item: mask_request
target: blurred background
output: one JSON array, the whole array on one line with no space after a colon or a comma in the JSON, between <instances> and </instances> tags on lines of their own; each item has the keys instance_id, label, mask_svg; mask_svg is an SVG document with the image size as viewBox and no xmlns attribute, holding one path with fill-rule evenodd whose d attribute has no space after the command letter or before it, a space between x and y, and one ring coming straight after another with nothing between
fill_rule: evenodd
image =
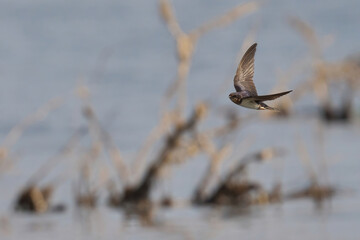
<instances>
[{"instance_id":1,"label":"blurred background","mask_svg":"<svg viewBox=\"0 0 360 240\"><path fill-rule=\"evenodd\" d=\"M360 216L360 164L359 160L360 112L360 34L358 30L360 2L355 0L301 1L172 0L104 1L15 1L1 0L0 5L0 180L0 239L62 239L66 238L87 239L225 239L236 239L243 235L248 239L357 239ZM233 90L233 78L242 55L254 42L258 43L255 59L255 82L259 95L289 90L294 92L269 104L281 112L256 111L238 107L227 98Z\"/></svg>"}]
</instances>

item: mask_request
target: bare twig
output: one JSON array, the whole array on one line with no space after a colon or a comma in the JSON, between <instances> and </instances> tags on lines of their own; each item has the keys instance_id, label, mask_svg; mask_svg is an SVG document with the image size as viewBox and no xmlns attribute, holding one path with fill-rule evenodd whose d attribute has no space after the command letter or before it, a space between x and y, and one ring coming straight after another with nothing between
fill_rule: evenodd
<instances>
[{"instance_id":1,"label":"bare twig","mask_svg":"<svg viewBox=\"0 0 360 240\"><path fill-rule=\"evenodd\" d=\"M259 8L259 3L255 2L247 2L249 3L242 4L235 7L226 13L215 19L208 22L204 24L198 28L190 32L190 35L195 35L196 37L197 38L211 30L215 28L217 28L222 27L231 23L234 21L238 18L251 13L255 11Z\"/></svg>"},{"instance_id":2,"label":"bare twig","mask_svg":"<svg viewBox=\"0 0 360 240\"><path fill-rule=\"evenodd\" d=\"M232 169L218 185L212 193L200 203L206 204L213 203L219 203L224 201L224 203L231 203L238 202L240 196L240 202L243 197L247 196L248 192L252 190L260 187L260 185L252 183L246 183L234 184L233 179L238 175L244 172L246 168L250 163L258 161L263 161L263 160L272 158L280 154L279 150L273 148L269 148L263 150L244 158L234 169Z\"/></svg>"},{"instance_id":3,"label":"bare twig","mask_svg":"<svg viewBox=\"0 0 360 240\"><path fill-rule=\"evenodd\" d=\"M186 95L186 79L189 72L191 60L197 40L200 36L214 28L226 25L232 22L239 17L252 12L258 8L258 4L254 2L250 2L236 7L222 16L212 21L211 21L192 31L188 34L182 31L176 19L169 1L167 0L160 0L160 12L169 29L176 41L177 45L177 55L179 62L176 80L169 87L162 102L163 109L167 105L175 94L177 91L178 97L176 104L176 112L181 120L186 103L187 96Z\"/></svg>"},{"instance_id":4,"label":"bare twig","mask_svg":"<svg viewBox=\"0 0 360 240\"><path fill-rule=\"evenodd\" d=\"M185 133L190 131L194 129L198 123L203 117L206 111L206 107L203 103L196 106L196 107L193 113L188 120L183 123L176 126L173 132L166 137L164 146L160 151L159 155L145 173L143 178L138 185L132 187L128 187L125 191L124 195L122 199L122 203L137 203L141 202L148 201L149 193L159 173L166 166L172 162L171 153L176 149L181 138Z\"/></svg>"},{"instance_id":5,"label":"bare twig","mask_svg":"<svg viewBox=\"0 0 360 240\"><path fill-rule=\"evenodd\" d=\"M46 175L50 173L51 169L53 169L60 161L68 156L73 152L76 147L80 137L82 137L87 132L83 129L78 129L70 138L62 148L63 149L60 149L59 153L52 157L33 174L28 181L27 186L37 185L42 178L46 177Z\"/></svg>"},{"instance_id":6,"label":"bare twig","mask_svg":"<svg viewBox=\"0 0 360 240\"><path fill-rule=\"evenodd\" d=\"M2 146L9 149L13 146L22 134L25 129L30 126L39 121L43 120L48 114L50 112L57 108L62 104L63 100L59 98L54 98L49 101L44 105L39 108L33 113L29 115L25 118L19 123L11 129L7 136L5 138L2 144Z\"/></svg>"}]
</instances>

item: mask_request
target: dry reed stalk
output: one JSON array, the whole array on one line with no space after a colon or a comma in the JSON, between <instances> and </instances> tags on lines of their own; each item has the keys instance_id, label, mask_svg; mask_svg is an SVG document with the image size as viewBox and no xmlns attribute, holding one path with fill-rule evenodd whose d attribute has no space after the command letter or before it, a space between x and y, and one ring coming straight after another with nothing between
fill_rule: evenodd
<instances>
[{"instance_id":1,"label":"dry reed stalk","mask_svg":"<svg viewBox=\"0 0 360 240\"><path fill-rule=\"evenodd\" d=\"M298 18L292 17L289 21L291 25L295 30L299 32L302 37L304 38L307 43L311 53L313 60L314 75L313 78L313 89L320 102L323 106L326 105L329 98L328 82L328 78L327 73L325 69L325 63L323 59L322 48L319 42L317 35L312 27L308 24Z\"/></svg>"},{"instance_id":2,"label":"dry reed stalk","mask_svg":"<svg viewBox=\"0 0 360 240\"><path fill-rule=\"evenodd\" d=\"M105 148L108 152L111 160L116 168L120 179L124 185L128 183L129 181L129 175L127 166L124 161L123 157L119 149L115 144L110 134L103 129L102 128L104 138Z\"/></svg>"},{"instance_id":3,"label":"dry reed stalk","mask_svg":"<svg viewBox=\"0 0 360 240\"><path fill-rule=\"evenodd\" d=\"M15 202L15 209L18 210L31 212L38 213L46 212L52 207L52 210L56 210L53 206L50 206L50 198L56 187L63 179L59 178L51 183L47 183L45 187L41 187L39 182L47 176L51 171L56 166L60 163L60 161L72 154L75 148L80 137L86 133L82 130L84 129L80 129L75 132L60 150L56 155L50 158L30 177L25 186L18 196Z\"/></svg>"},{"instance_id":4,"label":"dry reed stalk","mask_svg":"<svg viewBox=\"0 0 360 240\"><path fill-rule=\"evenodd\" d=\"M305 197L312 198L316 203L321 204L322 201L331 197L338 191L332 186L328 184L324 184L320 183L318 176L314 170L313 166L311 164L311 159L307 150L303 142L299 137L298 146L299 156L303 163L304 168L306 171L310 180L310 184L306 187L288 194L287 198L291 199L298 198L303 198ZM320 167L324 167L325 158L320 165ZM325 171L327 168L326 166L323 170Z\"/></svg>"},{"instance_id":5,"label":"dry reed stalk","mask_svg":"<svg viewBox=\"0 0 360 240\"><path fill-rule=\"evenodd\" d=\"M256 2L247 2L249 3L240 4L224 14L214 19L207 22L196 29L190 32L190 35L195 35L197 39L198 38L202 35L212 30L213 29L223 27L233 22L237 19L245 15L255 12L260 6L260 4Z\"/></svg>"},{"instance_id":6,"label":"dry reed stalk","mask_svg":"<svg viewBox=\"0 0 360 240\"><path fill-rule=\"evenodd\" d=\"M344 60L336 63L332 63L324 61L320 64L314 66L314 73L307 80L300 84L296 87L296 91L291 95L291 99L295 101L302 97L305 94L310 91L314 91L321 104L326 107L328 104L331 108L331 98L328 98L329 91L329 87L330 83L342 83L347 85L349 90L346 94L342 94L345 96L345 106L347 105L346 102L351 102L353 97L353 93L359 86L356 81L360 75L360 68L354 64L350 62ZM324 86L326 81L327 86Z\"/></svg>"},{"instance_id":7,"label":"dry reed stalk","mask_svg":"<svg viewBox=\"0 0 360 240\"><path fill-rule=\"evenodd\" d=\"M228 158L232 151L232 155L239 157L243 153L238 151L234 152L232 147L231 140L226 140L222 143L222 147L218 150L213 141L222 136L227 136L232 132L220 130L221 135L218 134L218 131L206 133L199 134L197 138L198 140L199 149L209 156L210 163L207 169L200 182L196 188L192 198L192 202L197 204L203 202L205 198L207 190L208 190L211 183L219 180L220 174L220 168L222 164ZM240 146L236 148L241 150L246 149L250 146L251 138L247 138ZM223 135L222 134L227 134Z\"/></svg>"},{"instance_id":8,"label":"dry reed stalk","mask_svg":"<svg viewBox=\"0 0 360 240\"><path fill-rule=\"evenodd\" d=\"M65 158L66 158L71 155L77 146L79 139L85 135L86 134L86 130L82 129L78 129L68 140L65 144L56 155L47 160L34 174L30 177L28 181L27 186L37 185L41 180L41 179L45 178L58 163Z\"/></svg>"},{"instance_id":9,"label":"dry reed stalk","mask_svg":"<svg viewBox=\"0 0 360 240\"><path fill-rule=\"evenodd\" d=\"M193 131L199 122L204 116L207 108L204 104L198 104L192 114L187 121L181 124L176 125L174 130L165 138L165 142L158 156L155 161L151 164L145 173L140 183L135 186L130 186L126 188L123 196L121 202L124 203L140 203L149 201L149 195L150 191L163 168L172 163L173 159L171 158L171 154L177 149L179 142L185 133Z\"/></svg>"},{"instance_id":10,"label":"dry reed stalk","mask_svg":"<svg viewBox=\"0 0 360 240\"><path fill-rule=\"evenodd\" d=\"M231 138L236 134L236 130L240 125L240 121L244 121L248 118L239 118L235 112L231 111L227 111L223 115L227 121L222 126L210 129L197 134L196 139L199 150L207 154L210 160L210 163L208 168L202 179L195 190L192 200L195 203L199 203L203 202L205 195L207 189L210 184L219 173L219 168L221 164L225 159L227 155L231 152L231 144L233 141ZM248 149L252 138L246 138L247 140L239 147L236 149ZM216 139L220 146L221 146L219 151L214 142ZM239 153L237 150L236 156L239 157Z\"/></svg>"},{"instance_id":11,"label":"dry reed stalk","mask_svg":"<svg viewBox=\"0 0 360 240\"><path fill-rule=\"evenodd\" d=\"M93 141L93 146L98 146L101 153L104 149L108 152L109 156L117 170L119 177L124 184L126 184L128 180L128 170L120 151L115 144L112 138L108 132L102 127L92 106L90 100L89 95L90 93L88 88L84 85L78 89L78 93L80 98L82 99L83 103L82 111L85 117L88 121L88 127L92 137Z\"/></svg>"},{"instance_id":12,"label":"dry reed stalk","mask_svg":"<svg viewBox=\"0 0 360 240\"><path fill-rule=\"evenodd\" d=\"M58 154L51 158L37 171L33 175L29 180L26 187L19 195L15 203L15 209L19 210L23 210L33 212L39 212L37 213L48 211L50 206L49 201L52 193L54 189L55 184L50 184L45 187L38 187L38 182L47 175L53 167L59 163L59 160L71 154L75 147L78 140L79 136L84 134L84 130L78 130L68 141ZM60 101L57 99L50 102L33 114L29 116L25 119L10 132L7 139L9 141L4 141L9 145L14 144L25 128L38 121L44 118L50 111L58 106Z\"/></svg>"},{"instance_id":13,"label":"dry reed stalk","mask_svg":"<svg viewBox=\"0 0 360 240\"><path fill-rule=\"evenodd\" d=\"M94 172L93 167L103 152L104 148L103 135L102 129L92 106L90 99L90 92L88 88L84 85L77 88L78 95L82 101L83 105L81 110L85 118L88 122L88 130L90 134L92 142L89 148L80 159L80 173L79 178L74 187L74 195L77 206L83 206L91 208L95 207L97 202L98 196L98 192L92 180L94 177Z\"/></svg>"},{"instance_id":14,"label":"dry reed stalk","mask_svg":"<svg viewBox=\"0 0 360 240\"><path fill-rule=\"evenodd\" d=\"M291 25L302 35L310 48L313 60L313 75L307 83L301 85L301 88L306 88L313 90L321 105L321 115L324 120L329 121L339 120L344 121L349 120L351 116L353 92L353 86L357 86L356 80L360 74L360 68L347 60L336 63L330 63L324 60L322 54L322 50L319 39L311 26L297 18L292 18L290 21ZM339 109L334 109L329 92L329 88L330 82L335 80L341 80L344 84L348 85L348 92L343 93L344 99Z\"/></svg>"},{"instance_id":15,"label":"dry reed stalk","mask_svg":"<svg viewBox=\"0 0 360 240\"><path fill-rule=\"evenodd\" d=\"M281 153L276 149L272 148L268 148L248 156L243 159L235 168L231 170L219 184L211 194L200 203L203 204L250 204L255 198L251 197L251 193L255 190L260 190L260 193L262 193L261 189L261 185L252 182L244 181L237 183L233 181L235 177L242 174L250 163L255 162L263 161L274 157L279 155ZM260 195L256 196L259 197Z\"/></svg>"},{"instance_id":16,"label":"dry reed stalk","mask_svg":"<svg viewBox=\"0 0 360 240\"><path fill-rule=\"evenodd\" d=\"M276 149L268 148L246 157L233 169L228 173L211 194L200 203L203 204L231 204L229 205L238 204L243 204L247 205L254 201L258 203L263 203L265 200L260 196L265 196L261 186L257 183L245 181L237 182L234 181L235 177L242 174L250 163L255 162L261 161L272 158L278 155L279 151ZM255 197L250 194L255 191L258 193Z\"/></svg>"},{"instance_id":17,"label":"dry reed stalk","mask_svg":"<svg viewBox=\"0 0 360 240\"><path fill-rule=\"evenodd\" d=\"M150 151L158 140L167 132L170 131L170 127L176 122L176 114L173 113L175 112L165 112L161 117L157 125L153 128L143 144L135 157L134 162L134 163L131 168L131 171L136 180L139 175L144 169L146 158L149 154ZM135 179L130 179L133 180Z\"/></svg>"},{"instance_id":18,"label":"dry reed stalk","mask_svg":"<svg viewBox=\"0 0 360 240\"><path fill-rule=\"evenodd\" d=\"M57 108L62 104L63 100L60 98L53 98L34 112L30 114L21 121L11 129L5 138L0 146L0 170L4 166L9 165L6 159L8 159L12 148L16 143L19 139L25 130L32 125L46 118L49 113Z\"/></svg>"},{"instance_id":19,"label":"dry reed stalk","mask_svg":"<svg viewBox=\"0 0 360 240\"><path fill-rule=\"evenodd\" d=\"M322 59L322 48L319 42L317 35L314 30L310 25L303 21L299 18L295 17L290 17L289 20L290 25L297 31L299 32L306 42L314 59Z\"/></svg>"},{"instance_id":20,"label":"dry reed stalk","mask_svg":"<svg viewBox=\"0 0 360 240\"><path fill-rule=\"evenodd\" d=\"M75 184L74 193L76 204L79 206L83 206L93 208L96 206L99 194L96 187L92 180L94 174L92 170L93 169L92 162L97 158L99 154L98 149L92 147L83 157L82 162L80 168L80 175L77 184Z\"/></svg>"},{"instance_id":21,"label":"dry reed stalk","mask_svg":"<svg viewBox=\"0 0 360 240\"><path fill-rule=\"evenodd\" d=\"M176 38L182 34L183 34L183 32L180 27L176 18L175 14L171 5L170 1L166 0L160 0L159 3L159 7L160 13L163 19L166 23L168 27L170 32L173 36L175 38Z\"/></svg>"},{"instance_id":22,"label":"dry reed stalk","mask_svg":"<svg viewBox=\"0 0 360 240\"><path fill-rule=\"evenodd\" d=\"M198 186L195 190L193 201L195 203L199 203L204 199L205 195L205 191L209 185L212 179L219 173L219 169L221 164L226 158L230 153L232 151L231 147L232 148L231 144L228 144L217 150L214 145L211 141L210 139L205 138L205 140L201 145L205 152L209 156L210 160L210 163L206 173L203 177Z\"/></svg>"},{"instance_id":23,"label":"dry reed stalk","mask_svg":"<svg viewBox=\"0 0 360 240\"><path fill-rule=\"evenodd\" d=\"M107 167L102 167L99 161L96 161L102 156L101 145L92 145L84 154L80 160L80 175L74 187L74 194L76 203L78 206L82 206L90 208L96 207L98 200L99 195L100 197L100 192L106 185L109 181L109 175Z\"/></svg>"},{"instance_id":24,"label":"dry reed stalk","mask_svg":"<svg viewBox=\"0 0 360 240\"><path fill-rule=\"evenodd\" d=\"M244 15L252 12L258 9L258 4L254 2L251 2L237 6L225 14L215 19L204 24L198 28L192 31L188 34L183 32L180 27L176 18L170 2L167 0L160 0L160 14L167 25L172 35L175 39L177 43L178 69L177 77L175 81L168 89L163 100L162 106L166 106L175 94L177 91L178 97L176 104L176 111L181 119L186 103L187 96L186 93L186 80L189 72L191 60L195 46L199 37L209 31L217 27L220 27L229 24L238 18Z\"/></svg>"},{"instance_id":25,"label":"dry reed stalk","mask_svg":"<svg viewBox=\"0 0 360 240\"><path fill-rule=\"evenodd\" d=\"M55 98L50 100L45 104L39 108L33 113L32 113L26 117L11 129L10 131L3 141L1 145L3 148L10 149L18 140L21 136L24 130L37 122L42 120L46 118L46 117L49 113L57 108L62 104L63 100L60 98Z\"/></svg>"},{"instance_id":26,"label":"dry reed stalk","mask_svg":"<svg viewBox=\"0 0 360 240\"><path fill-rule=\"evenodd\" d=\"M128 182L128 171L120 151L115 144L111 136L101 125L95 112L90 100L90 90L84 85L78 88L78 94L82 101L83 102L82 111L88 123L88 128L91 135L92 142L89 151L86 152L81 161L80 179L75 187L75 192L74 193L77 205L84 206L92 208L96 206L100 189L105 186L109 179L109 174L106 173L101 176L96 176L92 166L93 166L104 153L108 153L108 155L116 169L122 184L127 186ZM96 178L93 182L92 178Z\"/></svg>"},{"instance_id":27,"label":"dry reed stalk","mask_svg":"<svg viewBox=\"0 0 360 240\"><path fill-rule=\"evenodd\" d=\"M204 133L200 133L190 134L188 138L184 137L179 138L176 142L176 146L173 150L169 151L167 158L171 159L171 163L180 163L182 162L203 150L201 148L211 154L214 154L214 151L206 149L205 145L210 145L203 142L209 142L213 138L217 138L230 135L238 125L238 119L233 117L226 118L228 121L221 127L217 129L210 131L204 131ZM175 129L184 124L185 123L180 123L173 120L173 118L176 116L170 113L168 118L163 119L165 125L160 124L153 130L148 139L148 143L149 145L145 144L148 148L151 143L150 144L150 139L153 139L153 137L159 137L158 133L162 133L173 124L174 124ZM157 173L164 172L165 166ZM199 109L203 108L205 112L205 105ZM118 203L118 200L112 202ZM118 199L117 197L112 199Z\"/></svg>"},{"instance_id":28,"label":"dry reed stalk","mask_svg":"<svg viewBox=\"0 0 360 240\"><path fill-rule=\"evenodd\" d=\"M203 152L211 158L215 157L216 159L220 156L214 157L218 153L217 148L213 142L213 140L218 140L219 145L222 146L229 145L227 138L234 134L235 129L238 127L237 120L235 124L233 119L228 119L228 122L225 122L224 126L209 130L205 130L201 132L194 131L180 139L177 144L177 148L170 154L169 158L172 158L172 163L181 163L199 153Z\"/></svg>"},{"instance_id":29,"label":"dry reed stalk","mask_svg":"<svg viewBox=\"0 0 360 240\"><path fill-rule=\"evenodd\" d=\"M207 186L209 182L216 174L215 165L219 166L221 161L225 158L226 153L224 153L229 151L230 146L228 142L231 142L227 138L234 134L235 130L239 125L239 119L232 114L228 115L225 115L227 120L223 126L214 129L208 130L199 133L191 134L188 139L184 137L179 140L176 148L169 154L169 158L171 158L173 163L182 163L182 162L200 152L205 152L211 160L212 164L210 166L211 174L204 176L203 185L202 183L194 195L199 196L203 194L200 192L204 190L203 186ZM219 139L222 146L222 149L218 152L217 148L213 142L214 139Z\"/></svg>"}]
</instances>

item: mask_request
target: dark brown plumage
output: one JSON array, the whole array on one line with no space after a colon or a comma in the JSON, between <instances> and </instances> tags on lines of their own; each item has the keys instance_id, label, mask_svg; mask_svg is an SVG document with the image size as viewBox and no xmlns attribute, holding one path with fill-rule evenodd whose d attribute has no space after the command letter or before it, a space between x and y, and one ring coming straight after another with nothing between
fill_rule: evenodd
<instances>
[{"instance_id":1,"label":"dark brown plumage","mask_svg":"<svg viewBox=\"0 0 360 240\"><path fill-rule=\"evenodd\" d=\"M268 109L269 110L277 110L268 106L262 102L266 101L273 100L289 93L293 91L292 90L274 94L267 95L263 95L259 96L256 89L255 85L253 81L254 73L254 60L257 44L258 43L254 43L245 53L240 62L237 69L236 74L234 78L234 86L237 91L232 93L228 96L234 103L244 107L253 109L262 110Z\"/></svg>"}]
</instances>

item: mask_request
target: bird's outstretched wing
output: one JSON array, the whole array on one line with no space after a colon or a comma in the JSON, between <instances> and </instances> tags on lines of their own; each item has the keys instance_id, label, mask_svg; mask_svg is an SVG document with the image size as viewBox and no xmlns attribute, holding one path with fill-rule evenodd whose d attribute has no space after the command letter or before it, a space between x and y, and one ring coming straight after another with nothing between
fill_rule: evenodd
<instances>
[{"instance_id":1,"label":"bird's outstretched wing","mask_svg":"<svg viewBox=\"0 0 360 240\"><path fill-rule=\"evenodd\" d=\"M273 100L289 93L293 91L291 90L289 91L287 91L275 94L268 95L256 96L250 97L252 98L256 101L266 101Z\"/></svg>"},{"instance_id":2,"label":"bird's outstretched wing","mask_svg":"<svg viewBox=\"0 0 360 240\"><path fill-rule=\"evenodd\" d=\"M257 43L254 43L245 53L240 62L237 69L236 74L234 78L234 86L237 92L243 91L245 90L250 92L252 96L257 96L257 91L253 81L254 71L254 58L256 50Z\"/></svg>"}]
</instances>

